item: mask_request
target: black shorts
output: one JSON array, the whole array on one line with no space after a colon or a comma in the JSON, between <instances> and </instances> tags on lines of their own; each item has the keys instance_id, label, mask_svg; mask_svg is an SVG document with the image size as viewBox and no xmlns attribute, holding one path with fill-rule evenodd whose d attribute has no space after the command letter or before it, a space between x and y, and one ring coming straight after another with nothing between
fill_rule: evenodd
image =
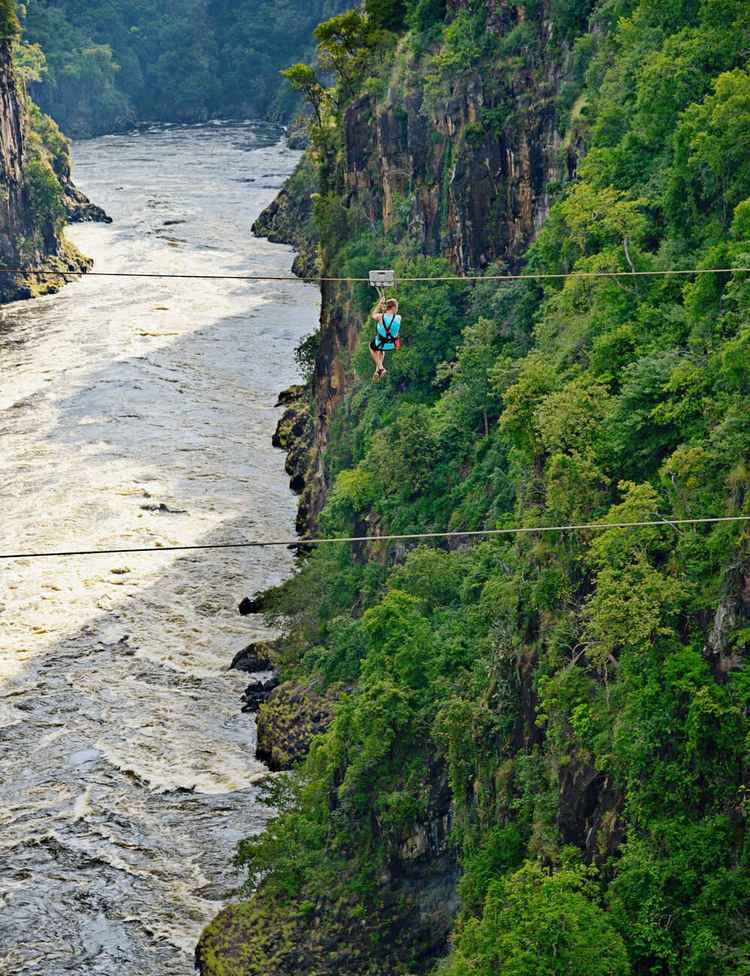
<instances>
[{"instance_id":1,"label":"black shorts","mask_svg":"<svg viewBox=\"0 0 750 976\"><path fill-rule=\"evenodd\" d=\"M370 350L374 352L383 352L384 350L376 344L375 340L371 340L369 344Z\"/></svg>"}]
</instances>

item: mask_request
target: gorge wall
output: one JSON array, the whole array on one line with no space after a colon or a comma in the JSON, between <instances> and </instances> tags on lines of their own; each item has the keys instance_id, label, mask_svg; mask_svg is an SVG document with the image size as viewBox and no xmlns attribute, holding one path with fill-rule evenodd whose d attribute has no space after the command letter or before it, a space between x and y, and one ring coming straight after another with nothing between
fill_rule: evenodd
<instances>
[{"instance_id":1,"label":"gorge wall","mask_svg":"<svg viewBox=\"0 0 750 976\"><path fill-rule=\"evenodd\" d=\"M583 144L579 125L563 98L564 89L577 83L568 39L557 36L548 1L530 19L521 5L504 3L491 6L487 29L491 38L506 39L523 30L523 62L517 56L505 62L479 56L441 70L441 78L426 76L424 60L404 41L396 52L384 93L363 95L347 106L343 116L341 162L337 177L341 203L357 227L365 224L381 227L386 237L406 242L414 253L446 259L449 274L480 274L491 267L497 274L517 272L550 209L550 192L574 176ZM315 529L329 489L324 460L332 419L350 385L352 356L362 330L362 309L352 306L349 292L334 283L323 283L320 351L312 380L312 449L301 505L300 525ZM310 185L296 185L297 194L309 197ZM301 244L299 232L285 238L297 247ZM262 216L257 226L260 233L266 226Z\"/></svg>"},{"instance_id":2,"label":"gorge wall","mask_svg":"<svg viewBox=\"0 0 750 976\"><path fill-rule=\"evenodd\" d=\"M71 177L69 146L50 119L44 117L27 98L19 81L13 59L12 42L8 39L0 44L0 265L10 269L39 268L50 273L43 278L26 276L23 272L0 274L0 302L30 297L59 288L65 281L64 272L85 270L90 263L62 238L66 220L104 220L107 216L74 187Z\"/></svg>"},{"instance_id":3,"label":"gorge wall","mask_svg":"<svg viewBox=\"0 0 750 976\"><path fill-rule=\"evenodd\" d=\"M259 713L264 736L293 739L295 770L269 781L268 799L278 812L266 833L239 846L248 888L207 929L196 953L203 976L270 974L492 976L583 973L592 976L732 976L750 960L747 838L750 594L748 373L750 221L748 7L737 0L699 0L667 5L647 0L449 3L374 0L327 36L339 73L335 92L321 95L306 165L255 228L303 246L302 268L324 280L321 330L299 348L307 389L293 395L276 441L288 450L293 488L301 493L300 528L332 537L368 536L367 544L311 547L291 580L252 603L283 630L271 653L281 681ZM393 266L404 319L402 349L388 358L386 379L371 381L368 270ZM524 532L478 542L385 542L380 535L512 528ZM293 706L306 692L326 709L299 723ZM469 271L487 278L474 284L443 280ZM533 277L499 283L491 277L521 270ZM553 526L591 524L597 531L553 532ZM677 525L702 515L732 521Z\"/></svg>"}]
</instances>

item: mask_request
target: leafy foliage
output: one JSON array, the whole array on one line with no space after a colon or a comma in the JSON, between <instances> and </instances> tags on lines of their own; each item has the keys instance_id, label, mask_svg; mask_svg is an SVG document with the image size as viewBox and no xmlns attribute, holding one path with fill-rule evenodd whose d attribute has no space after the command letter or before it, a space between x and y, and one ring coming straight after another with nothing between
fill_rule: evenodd
<instances>
[{"instance_id":1,"label":"leafy foliage","mask_svg":"<svg viewBox=\"0 0 750 976\"><path fill-rule=\"evenodd\" d=\"M15 0L0 0L0 41L7 41L14 38L18 32L19 26L16 9L16 4Z\"/></svg>"},{"instance_id":2,"label":"leafy foliage","mask_svg":"<svg viewBox=\"0 0 750 976\"><path fill-rule=\"evenodd\" d=\"M217 0L209 4L196 0L174 0L168 4L155 5L149 0L26 0L24 22L25 40L42 46L48 60L45 75L31 87L34 98L73 135L87 135L120 127L138 118L165 121L200 121L218 114L288 114L296 107L290 90L279 85L278 72L312 49L314 26L344 6L342 0L317 0L312 5L290 0L284 2Z\"/></svg>"},{"instance_id":3,"label":"leafy foliage","mask_svg":"<svg viewBox=\"0 0 750 976\"><path fill-rule=\"evenodd\" d=\"M462 931L452 962L440 970L441 976L574 976L584 973L594 976L629 976L631 970L624 944L604 912L596 903L596 887L587 871L580 868L564 868L550 874L532 861L506 879L492 884L485 903L482 920L472 919Z\"/></svg>"},{"instance_id":4,"label":"leafy foliage","mask_svg":"<svg viewBox=\"0 0 750 976\"><path fill-rule=\"evenodd\" d=\"M345 369L352 380L329 430L324 473L331 487L320 528L333 536L525 526L524 535L426 548L376 543L346 552L315 552L271 599L276 621L284 620L286 673L342 691L337 718L293 780L304 785L273 826L285 839L283 858L301 864L295 882L307 899L319 894L323 861L344 865L333 886L376 912L378 881L420 825L434 828L436 781L443 775L451 792L454 849L462 867L460 914L441 974L452 976L571 974L730 976L747 969L750 957L746 774L750 705L748 672L750 542L743 524L683 526L668 519L749 513L750 276L750 91L747 68L748 7L740 0L553 3L553 24L579 60L570 129L587 147L574 179L559 188L551 213L525 260L529 269L556 272L660 272L624 280L582 277L470 289L427 280L402 286L403 344L382 384L371 385L366 330ZM422 255L408 218L384 228L346 206L344 116L368 73L382 66L382 92L394 78L424 84L437 116L473 71L516 71L518 53L537 43L528 25L542 7L530 1L512 8L519 21L506 36L490 37L488 4L466 4L448 14L439 4L411 4L406 16L417 31L400 43L395 64L379 56L393 40L370 37L363 15L350 22L359 39L335 70L315 149L327 182L316 209L327 271L357 278L386 261L401 277L442 278L446 260ZM337 309L347 322L368 318L367 288L339 292ZM471 152L502 136L500 115L491 125L473 122ZM316 825L319 862L298 846L299 819ZM561 535L536 528L592 522L605 527ZM723 274L671 276L662 271L719 268Z\"/></svg>"}]
</instances>

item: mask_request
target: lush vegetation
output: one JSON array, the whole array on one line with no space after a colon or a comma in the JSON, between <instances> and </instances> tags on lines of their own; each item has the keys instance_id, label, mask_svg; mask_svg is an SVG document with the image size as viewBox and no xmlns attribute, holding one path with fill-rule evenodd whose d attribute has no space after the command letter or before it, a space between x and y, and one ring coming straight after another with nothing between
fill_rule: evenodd
<instances>
[{"instance_id":1,"label":"lush vegetation","mask_svg":"<svg viewBox=\"0 0 750 976\"><path fill-rule=\"evenodd\" d=\"M447 770L453 799L453 842L461 867L461 909L443 976L621 975L727 976L750 972L750 867L747 829L750 675L746 668L750 542L746 525L727 524L524 534L471 545L316 549L271 602L286 631L281 650L285 672L342 692L336 718L300 770L273 793L281 812L267 833L241 847L251 889L311 912L333 893L373 906L382 872L397 861L404 841L428 815L435 764ZM749 514L750 276L729 270L721 274L490 284L474 288L422 283L400 287L406 339L383 384L371 384L366 329L350 367L359 376L333 423L326 460L333 487L321 522L324 533L401 532ZM551 11L576 60L577 81L562 105L588 148L575 181L561 188L546 225L526 258L527 269L558 272L750 267L750 7L742 0L607 0L587 8L560 0ZM318 30L323 59L338 73L337 89L298 65L290 76L317 108L312 130L323 181L316 208L325 270L356 275L391 263L401 275L439 276L446 262L417 255L407 227L384 232L345 208L339 165L342 109L364 88L383 93L399 32L414 30L404 43L423 59L414 70L434 76L465 71L475 57L514 69L515 52L533 43L530 35L490 37L484 4L474 3L446 24L444 4L368 0L367 9ZM365 288L337 296L350 315L366 315L370 299ZM525 0L527 25L542 5Z\"/></svg>"},{"instance_id":2,"label":"lush vegetation","mask_svg":"<svg viewBox=\"0 0 750 976\"><path fill-rule=\"evenodd\" d=\"M202 0L176 0L158 5L151 0L27 0L22 11L26 43L41 45L47 60L41 78L32 87L32 94L44 110L54 116L70 135L86 135L118 128L137 120L199 121L220 115L288 115L296 105L288 89L281 90L277 71L311 50L313 26L343 6L338 0L314 0L313 4L290 0L280 3L269 0L216 0L208 5Z\"/></svg>"},{"instance_id":3,"label":"lush vegetation","mask_svg":"<svg viewBox=\"0 0 750 976\"><path fill-rule=\"evenodd\" d=\"M57 254L60 248L60 238L66 217L64 181L70 173L69 146L54 121L43 114L28 96L27 86L38 79L43 60L41 52L36 46L22 46L19 40L20 28L15 0L0 0L0 39L5 45L6 69L12 66L15 89L6 93L9 105L16 98L25 121L23 152L23 193L17 202L19 211L15 216L15 231L5 244L12 248L13 259L33 263L44 255ZM10 132L7 153L20 152L20 148L11 144L16 133ZM10 202L10 193L7 186L3 192L6 204Z\"/></svg>"},{"instance_id":4,"label":"lush vegetation","mask_svg":"<svg viewBox=\"0 0 750 976\"><path fill-rule=\"evenodd\" d=\"M0 0L0 40L6 41L10 40L16 36L18 29L18 22L16 12L15 0Z\"/></svg>"}]
</instances>

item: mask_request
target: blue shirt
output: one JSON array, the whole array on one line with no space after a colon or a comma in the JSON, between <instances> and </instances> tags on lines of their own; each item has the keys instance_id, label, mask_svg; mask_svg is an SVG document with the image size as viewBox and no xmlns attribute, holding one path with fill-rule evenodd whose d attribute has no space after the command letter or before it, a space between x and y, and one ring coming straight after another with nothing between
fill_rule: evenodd
<instances>
[{"instance_id":1,"label":"blue shirt","mask_svg":"<svg viewBox=\"0 0 750 976\"><path fill-rule=\"evenodd\" d=\"M392 350L396 348L394 342L383 341L387 336L387 332L381 321L377 321L377 332L376 345L383 350ZM401 323L401 315L385 315L383 318L389 328L390 334L394 339L398 336Z\"/></svg>"}]
</instances>

